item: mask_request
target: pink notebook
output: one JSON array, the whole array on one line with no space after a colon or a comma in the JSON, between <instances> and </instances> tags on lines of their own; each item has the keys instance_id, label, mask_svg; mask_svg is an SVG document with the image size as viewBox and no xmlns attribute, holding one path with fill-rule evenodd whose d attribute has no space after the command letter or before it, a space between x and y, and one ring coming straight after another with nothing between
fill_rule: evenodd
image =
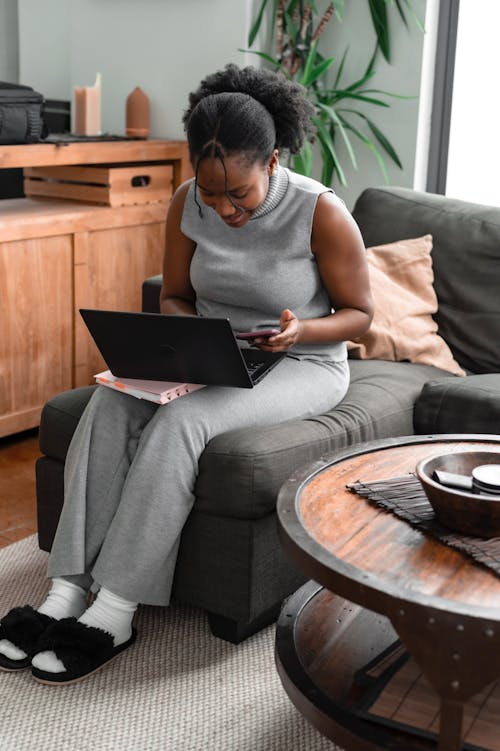
<instances>
[{"instance_id":1,"label":"pink notebook","mask_svg":"<svg viewBox=\"0 0 500 751\"><path fill-rule=\"evenodd\" d=\"M108 370L94 376L98 384L132 395L137 398L144 399L163 405L177 398L194 391L204 388L204 385L187 383L160 381L117 378Z\"/></svg>"}]
</instances>

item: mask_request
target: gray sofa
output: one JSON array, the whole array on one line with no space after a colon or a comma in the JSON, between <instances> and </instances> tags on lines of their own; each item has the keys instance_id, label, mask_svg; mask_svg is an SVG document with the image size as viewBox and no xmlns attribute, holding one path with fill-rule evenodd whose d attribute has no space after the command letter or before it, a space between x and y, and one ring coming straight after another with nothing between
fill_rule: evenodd
<instances>
[{"instance_id":1,"label":"gray sofa","mask_svg":"<svg viewBox=\"0 0 500 751\"><path fill-rule=\"evenodd\" d=\"M406 189L380 188L366 190L358 200L353 212L368 247L431 233L434 239L432 255L439 309L436 318L441 333L459 364L469 372L465 378L457 377L429 365L375 360L351 360L351 385L345 398L337 407L312 419L291 421L266 428L236 430L211 440L201 457L196 488L196 503L183 532L174 585L174 597L206 610L213 634L236 643L276 618L282 600L303 582L304 576L297 571L281 549L277 534L275 503L279 487L293 471L325 454L361 442L416 433L497 432L500 419L500 210ZM63 468L68 445L79 418L94 386L58 394L44 406L40 428L40 447L43 454L36 465L39 542L41 548L49 551L63 499ZM159 277L146 280L143 286L143 307L147 310L158 310Z\"/></svg>"}]
</instances>

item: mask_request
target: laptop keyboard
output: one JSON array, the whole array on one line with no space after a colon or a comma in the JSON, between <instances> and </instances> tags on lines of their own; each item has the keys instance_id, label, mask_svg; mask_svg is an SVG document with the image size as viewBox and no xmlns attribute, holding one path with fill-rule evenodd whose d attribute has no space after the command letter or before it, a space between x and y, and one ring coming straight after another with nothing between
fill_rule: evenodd
<instances>
[{"instance_id":1,"label":"laptop keyboard","mask_svg":"<svg viewBox=\"0 0 500 751\"><path fill-rule=\"evenodd\" d=\"M256 373L257 370L262 366L262 362L256 362L248 360L246 360L246 364L249 375L251 376Z\"/></svg>"},{"instance_id":2,"label":"laptop keyboard","mask_svg":"<svg viewBox=\"0 0 500 751\"><path fill-rule=\"evenodd\" d=\"M280 353L275 354L271 353L265 353L258 350L254 351L250 348L244 348L242 352L248 374L253 384L254 385L258 383L264 375L280 361L284 355Z\"/></svg>"}]
</instances>

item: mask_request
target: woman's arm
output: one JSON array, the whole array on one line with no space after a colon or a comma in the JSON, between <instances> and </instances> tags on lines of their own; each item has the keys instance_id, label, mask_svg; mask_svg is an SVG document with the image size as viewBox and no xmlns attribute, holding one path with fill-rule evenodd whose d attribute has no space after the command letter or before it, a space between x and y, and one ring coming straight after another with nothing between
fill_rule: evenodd
<instances>
[{"instance_id":1,"label":"woman's arm","mask_svg":"<svg viewBox=\"0 0 500 751\"><path fill-rule=\"evenodd\" d=\"M166 233L166 243L163 266L163 281L160 296L160 309L161 313L184 315L196 315L195 300L195 294L190 282L189 272L191 261L195 248L195 243L181 232L181 222L186 195L189 188L189 181L179 186L172 199L167 216Z\"/></svg>"},{"instance_id":2,"label":"woman's arm","mask_svg":"<svg viewBox=\"0 0 500 751\"><path fill-rule=\"evenodd\" d=\"M319 197L314 215L311 242L311 248L316 260L320 276L336 313L319 318L298 320L291 310L283 310L280 321L281 333L265 342L257 342L262 349L270 351L285 350L297 343L327 342L349 340L360 336L369 328L373 315L373 309L365 247L358 227L343 203L334 194L326 193Z\"/></svg>"}]
</instances>

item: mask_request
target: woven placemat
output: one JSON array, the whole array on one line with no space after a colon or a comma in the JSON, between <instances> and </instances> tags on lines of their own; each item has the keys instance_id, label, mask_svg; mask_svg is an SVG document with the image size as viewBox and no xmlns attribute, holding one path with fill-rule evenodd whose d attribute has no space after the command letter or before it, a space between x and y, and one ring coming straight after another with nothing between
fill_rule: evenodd
<instances>
[{"instance_id":1,"label":"woven placemat","mask_svg":"<svg viewBox=\"0 0 500 751\"><path fill-rule=\"evenodd\" d=\"M358 481L347 485L349 490L365 498L377 506L393 513L414 527L447 545L458 550L472 558L475 562L487 568L500 577L500 537L496 537L487 539L459 534L450 530L438 523L432 507L418 478L413 474L407 475L369 482Z\"/></svg>"}]
</instances>

